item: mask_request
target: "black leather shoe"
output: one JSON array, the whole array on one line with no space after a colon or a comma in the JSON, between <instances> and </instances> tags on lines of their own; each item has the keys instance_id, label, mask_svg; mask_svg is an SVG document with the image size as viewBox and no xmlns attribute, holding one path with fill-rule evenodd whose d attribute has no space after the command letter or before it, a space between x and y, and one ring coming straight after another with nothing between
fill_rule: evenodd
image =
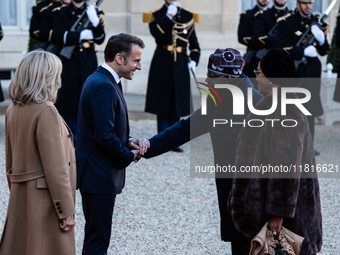
<instances>
[{"instance_id":1,"label":"black leather shoe","mask_svg":"<svg viewBox=\"0 0 340 255\"><path fill-rule=\"evenodd\" d=\"M181 153L185 151L179 147L176 148L172 149L172 151Z\"/></svg>"}]
</instances>

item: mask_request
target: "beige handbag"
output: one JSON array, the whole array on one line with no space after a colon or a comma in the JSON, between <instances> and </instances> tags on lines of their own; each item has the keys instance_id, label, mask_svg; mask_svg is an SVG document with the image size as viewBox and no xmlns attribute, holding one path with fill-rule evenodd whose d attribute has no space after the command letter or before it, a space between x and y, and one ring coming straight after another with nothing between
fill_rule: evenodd
<instances>
[{"instance_id":1,"label":"beige handbag","mask_svg":"<svg viewBox=\"0 0 340 255\"><path fill-rule=\"evenodd\" d=\"M304 238L283 227L282 227L278 237L274 239L272 232L267 228L268 221L262 228L258 234L251 240L251 244L250 251L249 255L275 255L275 248L281 247L283 251L290 255L300 255L301 248Z\"/></svg>"}]
</instances>

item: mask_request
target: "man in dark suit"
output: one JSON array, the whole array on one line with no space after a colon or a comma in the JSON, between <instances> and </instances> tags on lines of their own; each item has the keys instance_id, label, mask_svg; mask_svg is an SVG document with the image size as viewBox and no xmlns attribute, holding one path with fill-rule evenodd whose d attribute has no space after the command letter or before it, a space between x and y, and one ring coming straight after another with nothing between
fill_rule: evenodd
<instances>
[{"instance_id":1,"label":"man in dark suit","mask_svg":"<svg viewBox=\"0 0 340 255\"><path fill-rule=\"evenodd\" d=\"M228 48L224 50L218 49L209 56L207 85L216 89L211 89L212 94L216 92L220 97L222 104L215 106L212 98L208 98L206 115L202 114L200 109L196 110L189 118L181 120L169 128L150 139L150 147L145 156L147 159L164 153L204 134L209 133L211 138L214 154L214 160L216 165L223 166L234 165L237 137L245 117L249 112L247 104L247 90L251 88L252 94L252 101L254 105L263 97L254 87L247 76L241 73L245 63L240 53L236 50ZM221 240L232 243L232 255L249 255L250 241L239 233L235 228L227 208L228 197L232 186L232 174L219 173L215 175L221 222ZM227 84L236 86L245 97L244 104L245 114L235 115L233 113L234 107L232 94L226 89L216 88L214 84ZM239 123L232 125L213 125L214 119L226 119L230 122Z\"/></svg>"},{"instance_id":2,"label":"man in dark suit","mask_svg":"<svg viewBox=\"0 0 340 255\"><path fill-rule=\"evenodd\" d=\"M105 63L98 68L84 83L80 99L78 121L79 131L78 141L76 145L77 173L77 186L80 190L82 197L83 210L86 222L83 254L90 255L99 255L106 254L110 241L112 217L116 194L121 193L125 180L125 169L131 162L139 159L140 155L144 155L150 143L145 139L129 139L129 124L127 107L123 95L120 79L123 78L131 80L136 70L141 70L141 60L144 44L142 40L134 36L121 33L110 38L104 51Z\"/></svg>"},{"instance_id":3,"label":"man in dark suit","mask_svg":"<svg viewBox=\"0 0 340 255\"><path fill-rule=\"evenodd\" d=\"M146 100L145 111L157 115L157 120L158 132L161 132L178 121L180 117L189 115L192 111L191 106L190 77L190 68L194 71L200 56L200 49L195 30L195 24L198 20L198 15L188 11L186 9L179 7L177 0L165 0L165 4L158 10L152 13L146 13L144 21L149 23L149 27L151 34L155 39L157 46L154 53L150 68ZM178 148L174 151L182 152L182 148ZM190 52L189 57L187 51L188 45Z\"/></svg>"}]
</instances>

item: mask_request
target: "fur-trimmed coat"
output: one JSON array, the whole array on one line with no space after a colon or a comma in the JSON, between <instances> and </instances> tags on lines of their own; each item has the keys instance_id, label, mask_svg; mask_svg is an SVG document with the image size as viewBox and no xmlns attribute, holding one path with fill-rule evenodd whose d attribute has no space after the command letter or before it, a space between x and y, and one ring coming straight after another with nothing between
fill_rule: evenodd
<instances>
[{"instance_id":1,"label":"fur-trimmed coat","mask_svg":"<svg viewBox=\"0 0 340 255\"><path fill-rule=\"evenodd\" d=\"M305 238L302 247L301 254L314 254L320 251L322 243L322 225L319 186L316 174L311 172L301 175L298 170L291 178L256 178L253 174L248 174L249 178L234 178L229 200L229 209L236 227L240 232L249 238L253 238L272 215L283 216L283 225L288 229ZM298 124L294 127L282 127L279 121L275 121L274 128L271 122L267 122L261 127L256 128L247 126L242 128L238 138L238 144L235 163L239 170L241 166L268 165L274 166L287 165L298 166L307 164L315 166L315 159L313 143L310 133L306 116L294 105L287 105L287 116L281 116L281 105L279 100L277 110L268 116L259 116L252 113L247 116L247 121L251 119L295 119ZM260 101L255 108L264 110L272 107L272 97L270 96Z\"/></svg>"}]
</instances>

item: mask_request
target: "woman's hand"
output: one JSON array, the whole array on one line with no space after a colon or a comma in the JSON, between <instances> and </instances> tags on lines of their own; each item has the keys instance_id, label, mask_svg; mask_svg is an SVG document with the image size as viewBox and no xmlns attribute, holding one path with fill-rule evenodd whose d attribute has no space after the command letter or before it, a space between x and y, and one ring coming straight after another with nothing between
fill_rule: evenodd
<instances>
[{"instance_id":1,"label":"woman's hand","mask_svg":"<svg viewBox=\"0 0 340 255\"><path fill-rule=\"evenodd\" d=\"M279 216L272 216L268 224L268 229L272 232L274 236L278 235L280 233L283 221L283 217Z\"/></svg>"},{"instance_id":2,"label":"woman's hand","mask_svg":"<svg viewBox=\"0 0 340 255\"><path fill-rule=\"evenodd\" d=\"M75 224L75 222L73 216L68 216L68 217L61 220L60 227L62 230L62 231L66 232L70 232L73 228Z\"/></svg>"}]
</instances>

